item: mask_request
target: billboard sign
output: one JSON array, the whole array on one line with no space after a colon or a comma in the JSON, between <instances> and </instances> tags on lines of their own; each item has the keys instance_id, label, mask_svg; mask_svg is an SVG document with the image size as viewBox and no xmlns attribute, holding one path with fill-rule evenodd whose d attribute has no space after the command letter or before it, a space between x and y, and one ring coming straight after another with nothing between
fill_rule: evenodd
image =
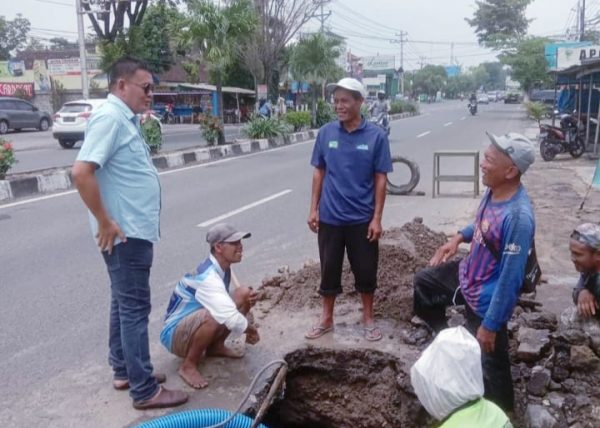
<instances>
[{"instance_id":1,"label":"billboard sign","mask_svg":"<svg viewBox=\"0 0 600 428\"><path fill-rule=\"evenodd\" d=\"M567 65L570 60L566 62L564 57L562 58L563 64L559 64L559 49L566 49L571 48L573 49L582 47L591 46L592 44L591 42L587 42L569 42L549 43L544 46L545 54L546 61L550 70L555 70L568 68L571 65ZM571 57L573 54L567 54L565 50L562 55ZM578 62L577 65L581 63Z\"/></svg>"},{"instance_id":2,"label":"billboard sign","mask_svg":"<svg viewBox=\"0 0 600 428\"><path fill-rule=\"evenodd\" d=\"M34 93L34 83L18 83L0 82L0 96L12 96L19 90L23 91L29 97L33 97Z\"/></svg>"},{"instance_id":3,"label":"billboard sign","mask_svg":"<svg viewBox=\"0 0 600 428\"><path fill-rule=\"evenodd\" d=\"M395 71L395 57L392 55L387 55L385 56L380 56L362 57L362 66L365 71L376 71L380 72L389 71Z\"/></svg>"}]
</instances>

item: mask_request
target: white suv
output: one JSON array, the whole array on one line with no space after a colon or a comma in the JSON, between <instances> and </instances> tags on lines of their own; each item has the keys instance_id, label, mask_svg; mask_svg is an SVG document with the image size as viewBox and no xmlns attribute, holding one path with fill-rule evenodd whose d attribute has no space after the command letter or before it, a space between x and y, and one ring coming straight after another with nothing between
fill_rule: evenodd
<instances>
[{"instance_id":1,"label":"white suv","mask_svg":"<svg viewBox=\"0 0 600 428\"><path fill-rule=\"evenodd\" d=\"M83 141L88 120L92 113L94 111L107 101L106 99L90 99L86 100L81 100L66 102L59 111L53 115L53 124L52 129L53 137L57 139L61 147L66 148L71 148L79 141Z\"/></svg>"}]
</instances>

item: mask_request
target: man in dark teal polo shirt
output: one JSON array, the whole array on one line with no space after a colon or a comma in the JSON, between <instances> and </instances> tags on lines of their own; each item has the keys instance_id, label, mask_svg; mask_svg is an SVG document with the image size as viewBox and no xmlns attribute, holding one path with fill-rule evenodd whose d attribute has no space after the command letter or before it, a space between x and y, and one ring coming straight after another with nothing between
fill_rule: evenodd
<instances>
[{"instance_id":1,"label":"man in dark teal polo shirt","mask_svg":"<svg viewBox=\"0 0 600 428\"><path fill-rule=\"evenodd\" d=\"M383 334L375 324L373 313L373 299L377 281L378 241L382 233L381 221L386 193L386 174L392 171L389 143L383 130L361 117L360 110L367 92L357 79L345 78L327 87L333 90L335 111L339 120L324 125L320 130L313 151L311 163L315 168L313 173L311 205L308 221L309 228L318 235L322 277L319 292L322 297L322 313L319 321L304 335L308 339L314 339L334 330L333 313L336 296L342 292L341 277L344 255L346 251L355 279L355 287L361 296L363 308L364 338L371 341L380 340Z\"/></svg>"}]
</instances>

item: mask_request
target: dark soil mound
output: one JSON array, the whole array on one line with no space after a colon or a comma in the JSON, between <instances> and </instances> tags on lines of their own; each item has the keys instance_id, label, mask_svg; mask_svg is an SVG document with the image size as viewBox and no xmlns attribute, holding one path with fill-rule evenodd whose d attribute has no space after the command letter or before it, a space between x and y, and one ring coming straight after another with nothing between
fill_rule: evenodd
<instances>
[{"instance_id":1,"label":"dark soil mound","mask_svg":"<svg viewBox=\"0 0 600 428\"><path fill-rule=\"evenodd\" d=\"M378 289L375 295L375 311L378 316L407 322L412 316L412 275L426 265L436 249L446 241L445 235L434 231L422 224L422 220L418 218L401 227L386 231L380 243L378 278ZM264 281L261 291L261 299L271 300L272 304L290 310L298 310L320 306L320 298L318 291L321 276L319 263L312 263L295 272L288 272L282 269L281 273ZM343 294L338 297L337 302L341 304L350 298L355 300L354 278L346 259L343 267L342 280Z\"/></svg>"}]
</instances>

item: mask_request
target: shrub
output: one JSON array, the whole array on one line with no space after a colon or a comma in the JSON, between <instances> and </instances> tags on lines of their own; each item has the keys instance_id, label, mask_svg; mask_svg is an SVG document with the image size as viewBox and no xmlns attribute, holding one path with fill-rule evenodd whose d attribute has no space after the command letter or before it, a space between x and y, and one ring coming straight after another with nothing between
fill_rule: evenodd
<instances>
[{"instance_id":1,"label":"shrub","mask_svg":"<svg viewBox=\"0 0 600 428\"><path fill-rule=\"evenodd\" d=\"M150 149L151 153L158 153L162 145L162 134L159 120L158 120L149 114L142 115L141 124L141 129L143 137L146 143Z\"/></svg>"},{"instance_id":2,"label":"shrub","mask_svg":"<svg viewBox=\"0 0 600 428\"><path fill-rule=\"evenodd\" d=\"M311 123L311 115L309 111L288 111L283 118L286 123L292 126L295 132L300 131L304 128L310 127Z\"/></svg>"},{"instance_id":3,"label":"shrub","mask_svg":"<svg viewBox=\"0 0 600 428\"><path fill-rule=\"evenodd\" d=\"M548 108L543 103L537 102L529 102L525 104L527 113L529 117L535 120L539 123L544 116Z\"/></svg>"},{"instance_id":4,"label":"shrub","mask_svg":"<svg viewBox=\"0 0 600 428\"><path fill-rule=\"evenodd\" d=\"M199 114L198 118L202 132L202 134L208 145L214 145L217 141L223 134L224 130L223 125L218 117L207 114Z\"/></svg>"},{"instance_id":5,"label":"shrub","mask_svg":"<svg viewBox=\"0 0 600 428\"><path fill-rule=\"evenodd\" d=\"M13 164L17 162L14 154L14 150L12 144L5 140L0 137L0 179L5 179L6 174Z\"/></svg>"},{"instance_id":6,"label":"shrub","mask_svg":"<svg viewBox=\"0 0 600 428\"><path fill-rule=\"evenodd\" d=\"M414 113L418 112L418 108L417 105L411 102L403 100L396 100L391 103L390 108L390 114L395 114L407 112Z\"/></svg>"},{"instance_id":7,"label":"shrub","mask_svg":"<svg viewBox=\"0 0 600 428\"><path fill-rule=\"evenodd\" d=\"M322 99L319 99L317 103L316 116L316 127L320 128L322 126L334 120L336 117L335 113L331 105Z\"/></svg>"},{"instance_id":8,"label":"shrub","mask_svg":"<svg viewBox=\"0 0 600 428\"><path fill-rule=\"evenodd\" d=\"M247 123L244 131L249 138L258 139L271 138L289 133L289 127L284 123L273 118L265 118L258 116L253 116Z\"/></svg>"}]
</instances>

